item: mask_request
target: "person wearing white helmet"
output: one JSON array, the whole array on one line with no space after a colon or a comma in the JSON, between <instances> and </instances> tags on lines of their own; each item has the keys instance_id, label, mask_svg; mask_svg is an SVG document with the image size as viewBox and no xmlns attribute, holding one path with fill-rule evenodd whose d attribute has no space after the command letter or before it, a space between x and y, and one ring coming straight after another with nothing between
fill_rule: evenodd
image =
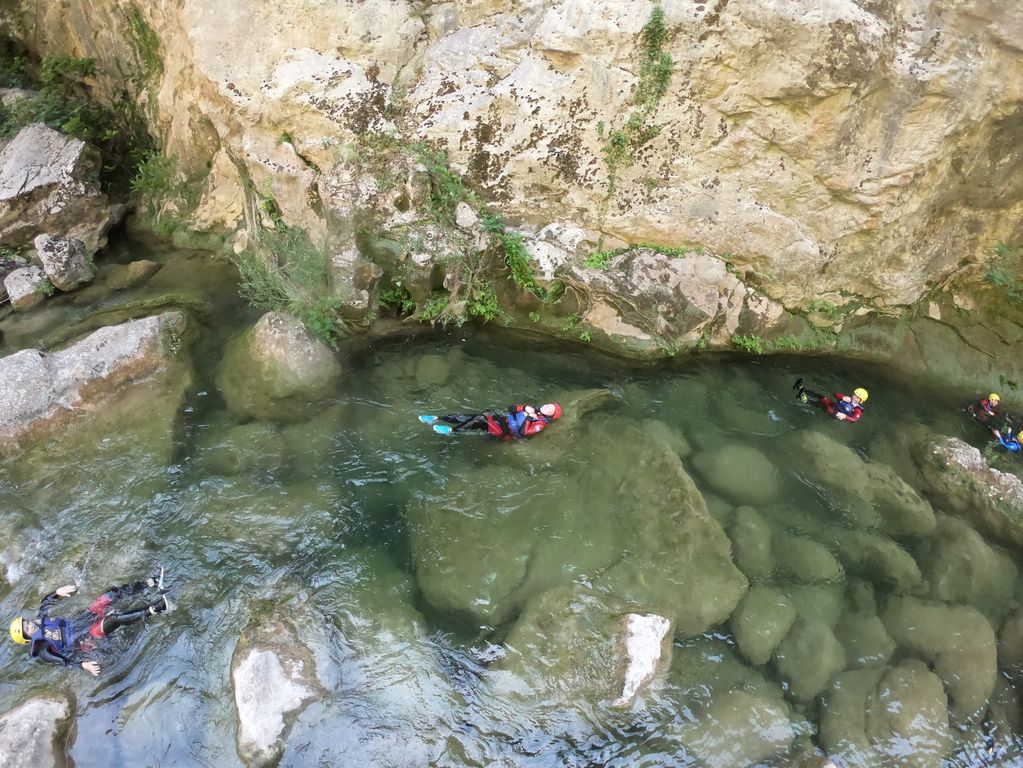
<instances>
[{"instance_id":1,"label":"person wearing white helmet","mask_svg":"<svg viewBox=\"0 0 1023 768\"><path fill-rule=\"evenodd\" d=\"M811 403L821 407L834 419L851 423L857 422L862 416L864 412L863 405L869 397L869 392L861 387L855 388L850 396L837 391L830 397L813 391L806 388L803 383L803 379L799 377L793 385L797 399L804 403Z\"/></svg>"}]
</instances>

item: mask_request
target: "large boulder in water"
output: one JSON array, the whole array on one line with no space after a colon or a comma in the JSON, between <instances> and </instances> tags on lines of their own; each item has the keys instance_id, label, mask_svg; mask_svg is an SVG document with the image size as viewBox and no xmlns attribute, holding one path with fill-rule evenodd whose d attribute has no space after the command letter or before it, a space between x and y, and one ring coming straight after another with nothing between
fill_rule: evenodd
<instances>
[{"instance_id":1,"label":"large boulder in water","mask_svg":"<svg viewBox=\"0 0 1023 768\"><path fill-rule=\"evenodd\" d=\"M51 233L73 237L83 242L91 254L106 244L106 232L123 215L124 206L111 206L97 183L102 160L98 150L78 139L67 136L39 123L22 128L0 153L0 244L17 249L28 247L38 234Z\"/></svg>"},{"instance_id":2,"label":"large boulder in water","mask_svg":"<svg viewBox=\"0 0 1023 768\"><path fill-rule=\"evenodd\" d=\"M843 672L835 678L822 699L819 733L820 744L838 764L868 767L893 765L926 768L942 764L954 745L948 723L948 708L941 682L922 662L910 658L895 668L877 666Z\"/></svg>"},{"instance_id":3,"label":"large boulder in water","mask_svg":"<svg viewBox=\"0 0 1023 768\"><path fill-rule=\"evenodd\" d=\"M693 462L700 475L715 492L738 504L758 505L771 502L777 497L780 487L778 471L769 458L760 451L748 445L738 443L725 445L707 453L701 452L694 457Z\"/></svg>"},{"instance_id":4,"label":"large boulder in water","mask_svg":"<svg viewBox=\"0 0 1023 768\"><path fill-rule=\"evenodd\" d=\"M299 319L283 313L271 312L262 316L252 329L232 339L228 344L217 372L217 383L230 409L240 416L267 421L293 421L308 413L308 405L323 400L330 395L341 376L341 365L333 350L311 335Z\"/></svg>"},{"instance_id":5,"label":"large boulder in water","mask_svg":"<svg viewBox=\"0 0 1023 768\"><path fill-rule=\"evenodd\" d=\"M736 509L728 531L732 542L734 562L750 580L762 579L770 575L775 567L772 546L773 530L761 514L750 506L741 506Z\"/></svg>"},{"instance_id":6,"label":"large boulder in water","mask_svg":"<svg viewBox=\"0 0 1023 768\"><path fill-rule=\"evenodd\" d=\"M313 700L323 695L322 687L316 677L314 660L310 652L299 640L294 628L280 619L270 618L249 626L238 643L232 662L232 683L238 719L238 755L248 766L266 766L275 764L281 754L291 723L298 713Z\"/></svg>"},{"instance_id":7,"label":"large boulder in water","mask_svg":"<svg viewBox=\"0 0 1023 768\"><path fill-rule=\"evenodd\" d=\"M842 566L824 545L806 537L798 536L779 531L774 534L772 546L776 562L776 570L791 581L806 583L836 582L844 580L844 570Z\"/></svg>"},{"instance_id":8,"label":"large boulder in water","mask_svg":"<svg viewBox=\"0 0 1023 768\"><path fill-rule=\"evenodd\" d=\"M740 652L752 663L759 666L768 662L772 654L788 633L796 617L796 611L791 601L776 589L760 586L752 586L742 599L730 618L729 624Z\"/></svg>"},{"instance_id":9,"label":"large boulder in water","mask_svg":"<svg viewBox=\"0 0 1023 768\"><path fill-rule=\"evenodd\" d=\"M961 721L972 721L982 716L994 687L997 674L997 653L994 632L984 616L970 606L949 606L896 595L890 598L882 614L886 629L903 653L916 655L932 664L935 672L943 681L948 691L950 710Z\"/></svg>"},{"instance_id":10,"label":"large boulder in water","mask_svg":"<svg viewBox=\"0 0 1023 768\"><path fill-rule=\"evenodd\" d=\"M66 698L45 696L29 699L20 705L0 715L0 768L16 768L27 765L43 767L48 766L63 766L67 763L64 749L71 713L71 708Z\"/></svg>"},{"instance_id":11,"label":"large boulder in water","mask_svg":"<svg viewBox=\"0 0 1023 768\"><path fill-rule=\"evenodd\" d=\"M924 441L914 446L914 456L925 484L924 494L943 510L961 517L986 536L1018 551L1023 549L1023 480L1016 476L990 467L978 449L956 438L947 437L934 441Z\"/></svg>"},{"instance_id":12,"label":"large boulder in water","mask_svg":"<svg viewBox=\"0 0 1023 768\"><path fill-rule=\"evenodd\" d=\"M930 587L930 597L943 602L968 604L978 608L997 626L1011 608L1018 571L1011 557L989 545L978 532L960 519L945 516L941 518L934 535L921 542L917 556L923 574Z\"/></svg>"},{"instance_id":13,"label":"large boulder in water","mask_svg":"<svg viewBox=\"0 0 1023 768\"><path fill-rule=\"evenodd\" d=\"M540 696L554 704L579 700L604 702L615 707L627 706L647 684L671 665L671 621L655 615L623 614L621 604L610 598L575 586L562 586L542 593L528 603L507 638L508 655L494 668L512 674L512 679L495 678L495 686L507 686L510 695L524 682L531 697Z\"/></svg>"},{"instance_id":14,"label":"large boulder in water","mask_svg":"<svg viewBox=\"0 0 1023 768\"><path fill-rule=\"evenodd\" d=\"M886 664L891 658L895 649L895 643L888 634L881 619L874 612L850 611L843 614L834 631L845 649L848 667L859 667Z\"/></svg>"},{"instance_id":15,"label":"large boulder in water","mask_svg":"<svg viewBox=\"0 0 1023 768\"><path fill-rule=\"evenodd\" d=\"M783 702L756 691L735 690L717 696L704 708L694 713L695 722L686 723L677 733L688 750L709 768L729 768L770 763L770 758L785 752L794 740L796 731Z\"/></svg>"},{"instance_id":16,"label":"large boulder in water","mask_svg":"<svg viewBox=\"0 0 1023 768\"><path fill-rule=\"evenodd\" d=\"M780 675L787 681L794 696L805 701L811 700L826 687L831 678L845 667L845 651L827 624L819 621L810 621L799 619L774 653L774 663Z\"/></svg>"},{"instance_id":17,"label":"large boulder in water","mask_svg":"<svg viewBox=\"0 0 1023 768\"><path fill-rule=\"evenodd\" d=\"M808 431L799 433L794 438L797 450L805 457L804 468L810 478L827 489L837 505L844 511L852 524L862 528L879 528L892 536L926 536L935 528L935 517L930 505L889 466L866 460L847 446L820 432Z\"/></svg>"},{"instance_id":18,"label":"large boulder in water","mask_svg":"<svg viewBox=\"0 0 1023 768\"><path fill-rule=\"evenodd\" d=\"M831 534L831 541L847 571L901 593L911 593L919 590L923 578L918 565L912 556L888 537L868 531L835 529Z\"/></svg>"},{"instance_id":19,"label":"large boulder in water","mask_svg":"<svg viewBox=\"0 0 1023 768\"><path fill-rule=\"evenodd\" d=\"M941 765L954 743L948 725L948 710L941 682L922 662L910 659L887 671L879 682L866 708L866 735L886 763L925 768Z\"/></svg>"},{"instance_id":20,"label":"large boulder in water","mask_svg":"<svg viewBox=\"0 0 1023 768\"><path fill-rule=\"evenodd\" d=\"M748 581L732 562L730 542L720 525L710 514L702 496L677 455L665 446L643 440L641 435L629 455L632 463L651 476L652 482L644 487L632 479L622 490L619 508L628 521L625 536L620 543L625 554L593 583L596 587L618 597L637 610L657 613L673 620L677 637L688 637L705 631L728 617L748 588Z\"/></svg>"},{"instance_id":21,"label":"large boulder in water","mask_svg":"<svg viewBox=\"0 0 1023 768\"><path fill-rule=\"evenodd\" d=\"M70 347L55 353L24 350L0 359L0 378L5 384L0 390L0 453L11 454L60 432L79 421L104 418L104 410L118 412L126 398L126 392L149 380L160 378L182 382L173 388L180 393L188 375L178 358L186 330L185 316L178 311L99 329Z\"/></svg>"}]
</instances>

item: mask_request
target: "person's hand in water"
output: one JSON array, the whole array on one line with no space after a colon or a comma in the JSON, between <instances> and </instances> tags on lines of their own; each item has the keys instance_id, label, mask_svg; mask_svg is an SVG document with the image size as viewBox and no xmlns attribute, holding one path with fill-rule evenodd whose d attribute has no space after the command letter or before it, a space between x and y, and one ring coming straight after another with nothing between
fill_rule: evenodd
<instances>
[{"instance_id":1,"label":"person's hand in water","mask_svg":"<svg viewBox=\"0 0 1023 768\"><path fill-rule=\"evenodd\" d=\"M86 661L81 664L83 669L95 677L99 675L101 670L100 666L96 662L90 661Z\"/></svg>"},{"instance_id":2,"label":"person's hand in water","mask_svg":"<svg viewBox=\"0 0 1023 768\"><path fill-rule=\"evenodd\" d=\"M68 597L73 594L77 591L77 586L73 584L69 584L61 587L56 590L56 594L60 597L64 598Z\"/></svg>"}]
</instances>

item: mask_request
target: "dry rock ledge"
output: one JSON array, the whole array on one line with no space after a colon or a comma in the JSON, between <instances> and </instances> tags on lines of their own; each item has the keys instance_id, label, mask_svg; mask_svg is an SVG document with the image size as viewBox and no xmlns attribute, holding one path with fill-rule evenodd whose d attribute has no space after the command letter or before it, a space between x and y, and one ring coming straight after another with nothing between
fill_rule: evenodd
<instances>
[{"instance_id":1,"label":"dry rock ledge","mask_svg":"<svg viewBox=\"0 0 1023 768\"><path fill-rule=\"evenodd\" d=\"M178 311L100 329L68 348L52 354L33 349L19 351L0 360L0 378L5 384L0 390L0 455L11 455L62 430L132 384L154 377L170 368L178 353L186 327L186 317Z\"/></svg>"},{"instance_id":2,"label":"dry rock ledge","mask_svg":"<svg viewBox=\"0 0 1023 768\"><path fill-rule=\"evenodd\" d=\"M62 742L71 718L71 706L66 698L40 697L30 699L0 716L0 768L17 768L28 765L40 768L63 768L67 763Z\"/></svg>"}]
</instances>

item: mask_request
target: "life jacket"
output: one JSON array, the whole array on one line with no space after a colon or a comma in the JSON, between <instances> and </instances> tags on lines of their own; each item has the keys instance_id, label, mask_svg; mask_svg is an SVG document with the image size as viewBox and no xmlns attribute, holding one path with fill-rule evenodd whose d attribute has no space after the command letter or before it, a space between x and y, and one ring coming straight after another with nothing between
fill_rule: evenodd
<instances>
[{"instance_id":1,"label":"life jacket","mask_svg":"<svg viewBox=\"0 0 1023 768\"><path fill-rule=\"evenodd\" d=\"M835 402L835 409L848 416L852 415L855 411L856 406L853 403L840 399Z\"/></svg>"},{"instance_id":2,"label":"life jacket","mask_svg":"<svg viewBox=\"0 0 1023 768\"><path fill-rule=\"evenodd\" d=\"M45 616L41 616L37 619L38 629L29 636L29 638L34 656L43 643L49 645L52 652L59 655L66 649L70 647L73 641L72 632L65 619L52 619Z\"/></svg>"}]
</instances>

